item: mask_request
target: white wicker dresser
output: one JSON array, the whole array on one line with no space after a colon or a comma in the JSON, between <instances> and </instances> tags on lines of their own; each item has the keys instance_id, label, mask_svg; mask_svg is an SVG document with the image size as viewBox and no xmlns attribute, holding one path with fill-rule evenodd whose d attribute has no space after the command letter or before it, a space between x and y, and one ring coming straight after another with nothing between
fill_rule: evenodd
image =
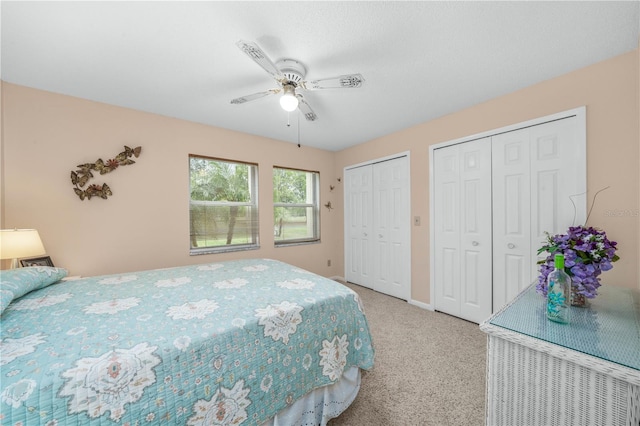
<instances>
[{"instance_id":1,"label":"white wicker dresser","mask_svg":"<svg viewBox=\"0 0 640 426\"><path fill-rule=\"evenodd\" d=\"M490 426L498 425L515 426L535 425L546 426L565 425L640 426L640 293L634 290L604 285L599 288L599 295L583 308L571 307L571 324L558 324L547 320L545 313L545 297L535 292L535 284L520 293L513 301L480 325L481 329L488 334L486 424Z\"/></svg>"}]
</instances>

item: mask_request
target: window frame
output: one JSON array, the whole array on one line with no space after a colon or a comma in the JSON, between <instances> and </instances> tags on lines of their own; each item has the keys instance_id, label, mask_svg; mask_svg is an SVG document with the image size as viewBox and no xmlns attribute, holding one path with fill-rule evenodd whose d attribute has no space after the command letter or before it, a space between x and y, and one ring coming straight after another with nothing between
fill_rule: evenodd
<instances>
[{"instance_id":1,"label":"window frame","mask_svg":"<svg viewBox=\"0 0 640 426\"><path fill-rule=\"evenodd\" d=\"M318 171L287 167L274 165L272 169L272 184L276 169L287 170L309 174L314 178L311 184L312 195L313 201L306 203L285 203L273 201L273 208L274 246L279 247L319 243L321 239L320 190L320 172ZM276 239L275 231L279 226L276 220L275 210L279 207L284 208L310 208L312 212L314 221L312 225L313 234L311 237L295 238L280 240ZM275 198L275 185L272 191L274 191L273 198Z\"/></svg>"},{"instance_id":2,"label":"window frame","mask_svg":"<svg viewBox=\"0 0 640 426\"><path fill-rule=\"evenodd\" d=\"M221 253L250 250L255 250L260 248L259 239L259 196L258 187L259 173L258 164L250 162L208 156L195 154L189 154L189 252L190 256L199 255ZM247 207L249 211L249 220L251 224L251 242L244 244L226 244L215 246L193 247L192 240L194 233L192 226L192 213L191 208L193 204L217 207L231 207L236 206L243 207ZM192 158L238 165L248 166L248 184L250 199L248 202L222 201L212 201L194 200L191 198L192 186L192 175L191 160Z\"/></svg>"}]
</instances>

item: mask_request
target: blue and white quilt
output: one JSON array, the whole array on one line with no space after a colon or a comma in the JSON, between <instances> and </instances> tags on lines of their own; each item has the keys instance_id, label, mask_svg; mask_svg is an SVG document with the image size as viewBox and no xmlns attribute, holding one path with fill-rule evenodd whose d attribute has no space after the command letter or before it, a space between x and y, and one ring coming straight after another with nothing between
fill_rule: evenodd
<instances>
[{"instance_id":1,"label":"blue and white quilt","mask_svg":"<svg viewBox=\"0 0 640 426\"><path fill-rule=\"evenodd\" d=\"M133 425L172 424L201 425L248 425L261 424L313 389L336 382L349 367L373 368L374 352L367 322L358 294L339 283L278 261L261 259L234 261L60 281L66 270L44 267L22 268L16 272L2 271L0 279L4 310L1 317L0 370L0 424L56 426L87 423Z\"/></svg>"}]
</instances>

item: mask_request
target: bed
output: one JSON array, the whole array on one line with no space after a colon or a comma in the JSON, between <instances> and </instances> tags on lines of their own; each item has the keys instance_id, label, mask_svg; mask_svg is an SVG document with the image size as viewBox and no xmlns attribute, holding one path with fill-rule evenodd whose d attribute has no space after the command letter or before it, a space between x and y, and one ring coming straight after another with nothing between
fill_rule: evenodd
<instances>
[{"instance_id":1,"label":"bed","mask_svg":"<svg viewBox=\"0 0 640 426\"><path fill-rule=\"evenodd\" d=\"M63 280L67 272L60 268L34 266L0 273L2 303L0 357L0 424L44 425L91 424L271 425L324 424L349 406L359 390L361 369L373 368L374 351L366 317L358 295L344 285L274 259L250 259L68 280Z\"/></svg>"}]
</instances>

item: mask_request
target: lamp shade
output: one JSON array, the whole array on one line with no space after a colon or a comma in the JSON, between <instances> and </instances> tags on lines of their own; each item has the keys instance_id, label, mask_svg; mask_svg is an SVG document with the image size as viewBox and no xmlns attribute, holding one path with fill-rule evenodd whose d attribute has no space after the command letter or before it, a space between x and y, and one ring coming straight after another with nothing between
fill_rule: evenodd
<instances>
[{"instance_id":1,"label":"lamp shade","mask_svg":"<svg viewBox=\"0 0 640 426\"><path fill-rule=\"evenodd\" d=\"M33 229L9 229L5 230L0 230L0 259L16 259L46 254L46 252L37 230Z\"/></svg>"}]
</instances>

